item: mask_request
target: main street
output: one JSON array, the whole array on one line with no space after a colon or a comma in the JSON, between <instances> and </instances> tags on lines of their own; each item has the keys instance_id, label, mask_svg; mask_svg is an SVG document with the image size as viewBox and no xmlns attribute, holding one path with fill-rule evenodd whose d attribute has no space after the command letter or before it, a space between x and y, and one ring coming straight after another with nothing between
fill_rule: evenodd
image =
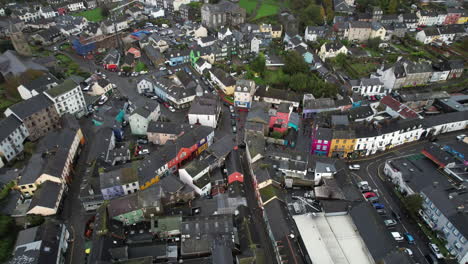
<instances>
[{"instance_id":1,"label":"main street","mask_svg":"<svg viewBox=\"0 0 468 264\"><path fill-rule=\"evenodd\" d=\"M407 241L399 243L400 247L410 248L414 255L413 257L417 263L428 263L424 256L430 253L428 246L429 241L416 222L407 215L400 200L395 193L393 185L383 173L383 169L386 161L397 158L409 156L421 153L427 141L425 140L403 146L387 152L375 155L372 157L362 159L357 162L352 162L352 164L359 164L362 168L358 171L350 172L355 182L363 181L367 181L372 189L379 195L380 200L385 206L387 215L382 217L382 221L385 219L394 218L393 212L399 215L401 219L395 228L389 228L389 232L396 231L402 234L408 232L415 238L415 244L408 244ZM455 136L463 132L444 134L438 137L438 144L457 143Z\"/></svg>"}]
</instances>

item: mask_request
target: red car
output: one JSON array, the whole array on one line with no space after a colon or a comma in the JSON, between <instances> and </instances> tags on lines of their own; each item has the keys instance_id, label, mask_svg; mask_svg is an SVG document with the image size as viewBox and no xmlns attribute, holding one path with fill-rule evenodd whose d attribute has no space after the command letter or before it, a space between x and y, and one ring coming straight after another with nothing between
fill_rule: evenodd
<instances>
[{"instance_id":1,"label":"red car","mask_svg":"<svg viewBox=\"0 0 468 264\"><path fill-rule=\"evenodd\" d=\"M164 102L163 105L167 108L169 108L170 105L166 102Z\"/></svg>"},{"instance_id":2,"label":"red car","mask_svg":"<svg viewBox=\"0 0 468 264\"><path fill-rule=\"evenodd\" d=\"M367 192L363 194L366 199L373 197L374 197L378 196L373 192Z\"/></svg>"}]
</instances>

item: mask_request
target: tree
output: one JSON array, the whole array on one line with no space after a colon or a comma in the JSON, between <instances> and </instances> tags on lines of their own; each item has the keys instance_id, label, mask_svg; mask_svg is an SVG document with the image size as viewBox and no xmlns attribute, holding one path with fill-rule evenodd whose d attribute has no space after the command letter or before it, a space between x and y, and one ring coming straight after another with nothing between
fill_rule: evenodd
<instances>
[{"instance_id":1,"label":"tree","mask_svg":"<svg viewBox=\"0 0 468 264\"><path fill-rule=\"evenodd\" d=\"M307 73L309 70L307 63L306 63L301 55L295 51L290 51L286 53L285 58L285 66L283 67L283 71L288 74L292 75L298 73Z\"/></svg>"},{"instance_id":2,"label":"tree","mask_svg":"<svg viewBox=\"0 0 468 264\"><path fill-rule=\"evenodd\" d=\"M102 6L101 9L101 15L104 17L108 17L110 14L110 10L108 6Z\"/></svg>"},{"instance_id":3,"label":"tree","mask_svg":"<svg viewBox=\"0 0 468 264\"><path fill-rule=\"evenodd\" d=\"M313 24L318 25L322 25L324 21L323 17L324 13L324 11L322 11L323 8L316 5L317 4L311 3L305 8L300 11L299 15L299 19L302 24L307 25L311 25Z\"/></svg>"},{"instance_id":4,"label":"tree","mask_svg":"<svg viewBox=\"0 0 468 264\"><path fill-rule=\"evenodd\" d=\"M0 43L0 53L2 53L6 51L7 50L14 50L14 46L13 46L11 41L9 40L1 40Z\"/></svg>"},{"instance_id":5,"label":"tree","mask_svg":"<svg viewBox=\"0 0 468 264\"><path fill-rule=\"evenodd\" d=\"M6 8L5 11L4 10L6 16L10 16L12 14L12 10L10 8Z\"/></svg>"},{"instance_id":6,"label":"tree","mask_svg":"<svg viewBox=\"0 0 468 264\"><path fill-rule=\"evenodd\" d=\"M348 56L345 54L341 53L337 55L334 60L335 60L335 63L340 66L343 67L348 59Z\"/></svg>"},{"instance_id":7,"label":"tree","mask_svg":"<svg viewBox=\"0 0 468 264\"><path fill-rule=\"evenodd\" d=\"M41 215L27 215L27 222L29 223L29 227L39 226L40 225L45 221L44 217Z\"/></svg>"},{"instance_id":8,"label":"tree","mask_svg":"<svg viewBox=\"0 0 468 264\"><path fill-rule=\"evenodd\" d=\"M307 88L309 84L309 77L304 73L298 73L291 76L289 84L289 88L297 92L301 92L306 91Z\"/></svg>"},{"instance_id":9,"label":"tree","mask_svg":"<svg viewBox=\"0 0 468 264\"><path fill-rule=\"evenodd\" d=\"M369 39L367 44L369 48L370 48L377 51L379 50L379 46L381 42L381 39L379 38L371 38L373 39Z\"/></svg>"},{"instance_id":10,"label":"tree","mask_svg":"<svg viewBox=\"0 0 468 264\"><path fill-rule=\"evenodd\" d=\"M0 238L2 238L8 235L14 225L14 222L12 217L5 215L0 215Z\"/></svg>"},{"instance_id":11,"label":"tree","mask_svg":"<svg viewBox=\"0 0 468 264\"><path fill-rule=\"evenodd\" d=\"M405 197L404 197L403 201L408 211L412 214L417 214L417 213L422 207L423 198L418 194L413 194Z\"/></svg>"},{"instance_id":12,"label":"tree","mask_svg":"<svg viewBox=\"0 0 468 264\"><path fill-rule=\"evenodd\" d=\"M266 68L266 63L264 55L261 52L251 63L251 69L255 72L261 74L262 76Z\"/></svg>"},{"instance_id":13,"label":"tree","mask_svg":"<svg viewBox=\"0 0 468 264\"><path fill-rule=\"evenodd\" d=\"M399 4L399 1L397 0L390 0L386 9L388 13L393 14L397 13Z\"/></svg>"}]
</instances>

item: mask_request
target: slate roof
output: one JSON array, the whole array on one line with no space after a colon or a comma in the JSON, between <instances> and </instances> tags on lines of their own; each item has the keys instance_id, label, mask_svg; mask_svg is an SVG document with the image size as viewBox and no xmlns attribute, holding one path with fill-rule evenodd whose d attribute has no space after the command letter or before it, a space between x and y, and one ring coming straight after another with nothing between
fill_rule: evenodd
<instances>
[{"instance_id":1,"label":"slate roof","mask_svg":"<svg viewBox=\"0 0 468 264\"><path fill-rule=\"evenodd\" d=\"M175 123L154 121L150 121L149 125L148 126L147 132L153 133L174 134L179 134L184 131L189 130L190 126L186 124Z\"/></svg>"},{"instance_id":2,"label":"slate roof","mask_svg":"<svg viewBox=\"0 0 468 264\"><path fill-rule=\"evenodd\" d=\"M37 206L48 208L54 208L57 202L61 197L59 197L62 186L61 184L54 182L49 181L45 181L45 182L41 184L40 188L37 189L34 195L29 208L30 210Z\"/></svg>"},{"instance_id":3,"label":"slate roof","mask_svg":"<svg viewBox=\"0 0 468 264\"><path fill-rule=\"evenodd\" d=\"M188 113L190 115L216 115L218 112L220 108L220 103L218 99L217 101L217 98L206 97L208 96L198 97L198 95L192 103L190 109Z\"/></svg>"},{"instance_id":4,"label":"slate roof","mask_svg":"<svg viewBox=\"0 0 468 264\"><path fill-rule=\"evenodd\" d=\"M17 129L23 124L13 115L11 115L1 120L0 121L0 142L1 142L7 138L9 136Z\"/></svg>"},{"instance_id":5,"label":"slate roof","mask_svg":"<svg viewBox=\"0 0 468 264\"><path fill-rule=\"evenodd\" d=\"M46 96L44 94L40 94L27 100L18 103L10 107L10 110L21 119L25 120L24 119L36 113L44 110L45 109L53 106L53 102Z\"/></svg>"},{"instance_id":6,"label":"slate roof","mask_svg":"<svg viewBox=\"0 0 468 264\"><path fill-rule=\"evenodd\" d=\"M110 200L107 209L110 218L113 218L126 213L134 211L139 209L138 202L138 197L136 193L129 195Z\"/></svg>"},{"instance_id":7,"label":"slate roof","mask_svg":"<svg viewBox=\"0 0 468 264\"><path fill-rule=\"evenodd\" d=\"M389 95L383 97L380 102L381 103L389 107L400 115L405 118L418 118L419 116L415 111L406 106L407 105L402 104Z\"/></svg>"},{"instance_id":8,"label":"slate roof","mask_svg":"<svg viewBox=\"0 0 468 264\"><path fill-rule=\"evenodd\" d=\"M236 84L236 80L231 76L222 70L218 68L215 68L210 71L220 80L221 84L222 83L226 86L231 86Z\"/></svg>"},{"instance_id":9,"label":"slate roof","mask_svg":"<svg viewBox=\"0 0 468 264\"><path fill-rule=\"evenodd\" d=\"M38 78L21 84L30 91L35 90L39 93L44 91L48 88L46 86L51 84L55 82L56 83L60 82L59 81L55 76L49 73L43 75Z\"/></svg>"},{"instance_id":10,"label":"slate roof","mask_svg":"<svg viewBox=\"0 0 468 264\"><path fill-rule=\"evenodd\" d=\"M374 113L372 109L369 105L365 105L367 106L362 106L353 108L349 110L349 112L348 116L350 120L353 120L366 118L372 116Z\"/></svg>"},{"instance_id":11,"label":"slate roof","mask_svg":"<svg viewBox=\"0 0 468 264\"><path fill-rule=\"evenodd\" d=\"M34 153L36 154L33 154L22 173L21 172L21 177L19 181L18 180L18 185L21 185L30 184L34 183L41 174L46 162L44 158L42 158L42 154L38 153Z\"/></svg>"}]
</instances>

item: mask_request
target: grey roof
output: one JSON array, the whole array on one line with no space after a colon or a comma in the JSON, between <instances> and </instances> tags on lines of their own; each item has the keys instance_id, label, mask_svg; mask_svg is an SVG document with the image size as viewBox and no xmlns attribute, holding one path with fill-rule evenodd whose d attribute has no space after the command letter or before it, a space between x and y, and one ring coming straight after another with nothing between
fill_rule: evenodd
<instances>
[{"instance_id":1,"label":"grey roof","mask_svg":"<svg viewBox=\"0 0 468 264\"><path fill-rule=\"evenodd\" d=\"M173 134L177 135L184 131L188 130L190 127L190 125L178 123L162 122L156 121L158 122L152 121L150 121L148 127L147 132L154 133Z\"/></svg>"},{"instance_id":2,"label":"grey roof","mask_svg":"<svg viewBox=\"0 0 468 264\"><path fill-rule=\"evenodd\" d=\"M53 102L46 96L44 94L40 94L27 100L18 103L10 107L10 110L21 119L25 120L24 119L36 113L44 110L45 109L53 106Z\"/></svg>"},{"instance_id":3,"label":"grey roof","mask_svg":"<svg viewBox=\"0 0 468 264\"><path fill-rule=\"evenodd\" d=\"M120 215L137 210L138 208L139 210L138 201L138 197L136 193L134 193L129 195L110 200L110 201L107 208L110 219Z\"/></svg>"},{"instance_id":4,"label":"grey roof","mask_svg":"<svg viewBox=\"0 0 468 264\"><path fill-rule=\"evenodd\" d=\"M61 197L59 197L62 186L61 184L55 182L47 181L46 181L37 189L34 195L30 205L30 210L37 206L48 208L55 208L56 203L58 202Z\"/></svg>"},{"instance_id":5,"label":"grey roof","mask_svg":"<svg viewBox=\"0 0 468 264\"><path fill-rule=\"evenodd\" d=\"M278 99L293 102L298 102L298 104L301 100L301 95L298 94L292 91L288 91L286 94L283 89L279 89L271 87L261 86L255 91L255 96L265 97Z\"/></svg>"},{"instance_id":6,"label":"grey roof","mask_svg":"<svg viewBox=\"0 0 468 264\"><path fill-rule=\"evenodd\" d=\"M37 154L33 154L25 168L21 174L21 177L19 181L18 180L18 185L21 185L30 184L34 183L41 174L43 169L45 166L46 160L43 158L41 153L35 153Z\"/></svg>"},{"instance_id":7,"label":"grey roof","mask_svg":"<svg viewBox=\"0 0 468 264\"><path fill-rule=\"evenodd\" d=\"M365 105L367 106L361 106L350 109L349 112L348 116L350 120L353 120L366 118L372 116L374 113L372 109L369 105Z\"/></svg>"},{"instance_id":8,"label":"grey roof","mask_svg":"<svg viewBox=\"0 0 468 264\"><path fill-rule=\"evenodd\" d=\"M236 81L234 78L222 70L218 68L215 68L210 71L226 86L230 86L235 85Z\"/></svg>"},{"instance_id":9,"label":"grey roof","mask_svg":"<svg viewBox=\"0 0 468 264\"><path fill-rule=\"evenodd\" d=\"M324 109L335 108L335 102L333 99L329 98L317 98L319 99L305 100L304 101L304 109Z\"/></svg>"},{"instance_id":10,"label":"grey roof","mask_svg":"<svg viewBox=\"0 0 468 264\"><path fill-rule=\"evenodd\" d=\"M118 169L103 173L100 176L100 185L101 189L104 189L116 186L124 185L138 181L138 177L137 172L138 162L134 164L132 162L132 167L127 167Z\"/></svg>"},{"instance_id":11,"label":"grey roof","mask_svg":"<svg viewBox=\"0 0 468 264\"><path fill-rule=\"evenodd\" d=\"M370 203L362 201L363 202L353 205L349 212L359 232L373 258L377 262L386 257L389 253L397 248L397 244L384 224L382 220L371 205Z\"/></svg>"},{"instance_id":12,"label":"grey roof","mask_svg":"<svg viewBox=\"0 0 468 264\"><path fill-rule=\"evenodd\" d=\"M1 142L8 137L23 124L14 116L12 115L9 116L1 120L0 121L0 142Z\"/></svg>"},{"instance_id":13,"label":"grey roof","mask_svg":"<svg viewBox=\"0 0 468 264\"><path fill-rule=\"evenodd\" d=\"M36 153L40 153L53 150L59 148L70 149L71 145L73 142L78 131L68 128L61 129L63 130L49 132L48 134L39 141L36 147Z\"/></svg>"},{"instance_id":14,"label":"grey roof","mask_svg":"<svg viewBox=\"0 0 468 264\"><path fill-rule=\"evenodd\" d=\"M73 80L69 79L67 79L62 83L58 85L53 87L45 92L52 97L56 97L63 94L68 92L72 90L77 87L77 85Z\"/></svg>"},{"instance_id":15,"label":"grey roof","mask_svg":"<svg viewBox=\"0 0 468 264\"><path fill-rule=\"evenodd\" d=\"M279 247L280 253L282 256L282 260L287 262L300 264L301 263L307 263L302 257L300 253L299 246L297 240L288 239L291 234L295 235L299 235L299 231L297 229L288 212L287 207L283 202L278 199L273 199L264 206L264 214L267 218L274 241L279 242L283 245L288 245L283 247Z\"/></svg>"},{"instance_id":16,"label":"grey roof","mask_svg":"<svg viewBox=\"0 0 468 264\"><path fill-rule=\"evenodd\" d=\"M138 106L132 114L132 115L135 113L140 115L145 118L147 118L151 115L150 114L157 110L158 106L159 108L159 103L153 100L146 100L145 102L144 100L144 105Z\"/></svg>"},{"instance_id":17,"label":"grey roof","mask_svg":"<svg viewBox=\"0 0 468 264\"><path fill-rule=\"evenodd\" d=\"M326 140L330 141L333 137L333 131L332 129L324 128L318 128L316 133L315 135L315 139L322 140Z\"/></svg>"},{"instance_id":18,"label":"grey roof","mask_svg":"<svg viewBox=\"0 0 468 264\"><path fill-rule=\"evenodd\" d=\"M212 154L218 158L225 157L228 153L232 151L232 150L236 144L235 139L232 135L226 135L220 139L216 140L207 150L208 152Z\"/></svg>"},{"instance_id":19,"label":"grey roof","mask_svg":"<svg viewBox=\"0 0 468 264\"><path fill-rule=\"evenodd\" d=\"M21 84L30 91L35 90L39 92L39 93L44 91L47 89L46 86L54 83L58 83L59 81L55 76L49 73L46 73L38 78L31 81L26 82Z\"/></svg>"},{"instance_id":20,"label":"grey roof","mask_svg":"<svg viewBox=\"0 0 468 264\"><path fill-rule=\"evenodd\" d=\"M204 96L200 97L198 95L192 103L190 109L188 113L190 115L215 115L219 112L220 108L220 103L216 96L216 98L215 98Z\"/></svg>"},{"instance_id":21,"label":"grey roof","mask_svg":"<svg viewBox=\"0 0 468 264\"><path fill-rule=\"evenodd\" d=\"M364 86L370 86L379 85L383 85L383 84L380 80L379 78L361 78L361 85Z\"/></svg>"},{"instance_id":22,"label":"grey roof","mask_svg":"<svg viewBox=\"0 0 468 264\"><path fill-rule=\"evenodd\" d=\"M347 115L332 115L331 118L331 124L334 126L338 125L347 126L349 125L349 121Z\"/></svg>"},{"instance_id":23,"label":"grey roof","mask_svg":"<svg viewBox=\"0 0 468 264\"><path fill-rule=\"evenodd\" d=\"M371 23L367 22L359 21L351 21L350 23L349 21L350 27L351 28L368 28L370 29L371 27Z\"/></svg>"}]
</instances>

